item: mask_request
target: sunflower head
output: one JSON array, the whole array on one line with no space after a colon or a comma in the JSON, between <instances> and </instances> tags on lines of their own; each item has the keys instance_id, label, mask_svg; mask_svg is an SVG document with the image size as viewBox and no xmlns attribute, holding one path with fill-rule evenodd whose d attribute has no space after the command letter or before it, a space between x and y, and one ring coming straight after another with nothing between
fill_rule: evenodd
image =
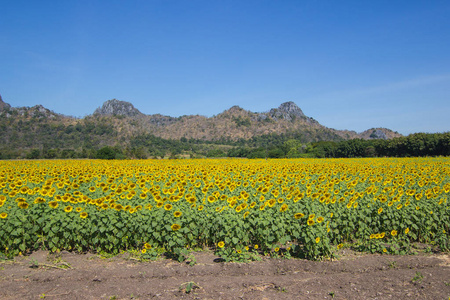
<instances>
[{"instance_id":1,"label":"sunflower head","mask_svg":"<svg viewBox=\"0 0 450 300\"><path fill-rule=\"evenodd\" d=\"M49 206L52 208L56 209L58 206L58 202L56 201L51 201L50 203L49 201Z\"/></svg>"},{"instance_id":2,"label":"sunflower head","mask_svg":"<svg viewBox=\"0 0 450 300\"><path fill-rule=\"evenodd\" d=\"M25 202L19 202L18 205L19 208L23 209L27 209L29 206L29 204Z\"/></svg>"},{"instance_id":3,"label":"sunflower head","mask_svg":"<svg viewBox=\"0 0 450 300\"><path fill-rule=\"evenodd\" d=\"M173 224L171 227L172 230L175 231L179 230L181 227L179 224Z\"/></svg>"},{"instance_id":4,"label":"sunflower head","mask_svg":"<svg viewBox=\"0 0 450 300\"><path fill-rule=\"evenodd\" d=\"M297 213L295 214L294 215L295 220L296 219L299 219L305 216L304 215L303 213Z\"/></svg>"}]
</instances>

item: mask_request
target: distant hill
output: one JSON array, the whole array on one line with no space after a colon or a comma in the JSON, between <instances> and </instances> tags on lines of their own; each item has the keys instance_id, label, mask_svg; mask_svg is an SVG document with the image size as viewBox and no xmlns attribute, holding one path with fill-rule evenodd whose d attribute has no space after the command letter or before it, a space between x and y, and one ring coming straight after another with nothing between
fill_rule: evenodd
<instances>
[{"instance_id":1,"label":"distant hill","mask_svg":"<svg viewBox=\"0 0 450 300\"><path fill-rule=\"evenodd\" d=\"M305 115L299 107L293 102L286 102L268 112L251 112L238 106L234 106L213 117L208 117L197 115L187 115L176 118L159 114L149 115L143 114L130 103L114 99L105 102L102 107L95 110L93 117L122 117L116 123L117 129L125 134L148 133L167 139L195 139L209 141L248 139L253 137L271 134L279 134L294 133L302 137L302 142L307 142L327 140L334 141L357 138L370 139L374 138L387 139L401 136L400 134L388 129L382 128L375 129L376 134L364 132L359 134L354 131L344 131L327 128L312 118Z\"/></svg>"},{"instance_id":2,"label":"distant hill","mask_svg":"<svg viewBox=\"0 0 450 300\"><path fill-rule=\"evenodd\" d=\"M322 125L314 119L305 115L301 109L293 102L286 102L266 112L251 112L238 106L234 106L212 117L208 117L197 115L187 115L179 117L166 116L159 114L147 115L142 113L129 102L114 99L106 101L90 115L83 118L75 118L56 113L40 105L29 107L12 107L0 97L0 143L9 149L54 148L63 149L98 148L106 145L128 147L136 138L143 139L150 136L161 138L165 140L195 140L201 142L221 144L228 144L239 141L248 141L257 139L274 138L278 136L291 137L303 143L323 141L340 141L358 138L365 139L391 139L402 135L389 129L383 128L373 128L360 133L353 131L332 129Z\"/></svg>"}]
</instances>

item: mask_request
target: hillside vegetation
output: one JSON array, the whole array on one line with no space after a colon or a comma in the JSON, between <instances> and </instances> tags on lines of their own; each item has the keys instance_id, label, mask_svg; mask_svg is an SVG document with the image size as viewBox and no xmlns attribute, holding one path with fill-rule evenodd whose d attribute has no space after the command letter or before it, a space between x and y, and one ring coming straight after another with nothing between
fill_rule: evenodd
<instances>
[{"instance_id":1,"label":"hillside vegetation","mask_svg":"<svg viewBox=\"0 0 450 300\"><path fill-rule=\"evenodd\" d=\"M385 128L373 128L360 133L353 131L332 129L305 115L301 109L293 102L285 102L278 107L262 113L252 112L236 106L212 117L196 115L187 115L176 118L159 114L147 115L135 108L131 103L114 99L107 101L92 114L82 118L71 117L53 112L40 105L29 107L12 107L0 98L0 158L6 159L19 158L93 158L97 157L112 158L213 157L227 156L244 157L342 157L379 156L392 155L397 156L420 155L448 155L448 138L446 134L428 136L423 134L413 138L403 137L398 133ZM411 150L411 139L418 145L418 149Z\"/></svg>"}]
</instances>

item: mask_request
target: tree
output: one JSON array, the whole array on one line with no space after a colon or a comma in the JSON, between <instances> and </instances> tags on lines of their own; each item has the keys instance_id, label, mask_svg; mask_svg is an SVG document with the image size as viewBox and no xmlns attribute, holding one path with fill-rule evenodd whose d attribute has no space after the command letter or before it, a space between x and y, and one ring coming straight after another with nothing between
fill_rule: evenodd
<instances>
[{"instance_id":1,"label":"tree","mask_svg":"<svg viewBox=\"0 0 450 300\"><path fill-rule=\"evenodd\" d=\"M116 151L112 148L108 146L106 146L97 151L97 155L96 155L98 159L115 159L116 157Z\"/></svg>"},{"instance_id":2,"label":"tree","mask_svg":"<svg viewBox=\"0 0 450 300\"><path fill-rule=\"evenodd\" d=\"M39 159L40 157L40 150L38 149L32 149L26 156L27 159Z\"/></svg>"}]
</instances>

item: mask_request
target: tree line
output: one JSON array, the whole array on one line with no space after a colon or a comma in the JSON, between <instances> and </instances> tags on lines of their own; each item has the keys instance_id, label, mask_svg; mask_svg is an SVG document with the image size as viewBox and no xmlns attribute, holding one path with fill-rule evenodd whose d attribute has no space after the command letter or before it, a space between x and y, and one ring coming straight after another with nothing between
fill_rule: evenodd
<instances>
[{"instance_id":1,"label":"tree line","mask_svg":"<svg viewBox=\"0 0 450 300\"><path fill-rule=\"evenodd\" d=\"M322 141L306 143L302 142L302 135L285 134L277 135L273 134L248 140L233 141L229 140L213 141L206 141L182 138L178 140L165 139L149 134L136 135L126 142L117 141L114 145L102 144L96 148L93 143L87 141L83 142L77 147L57 147L57 140L50 143L43 143L39 147L23 148L10 147L6 145L0 146L0 159L71 159L75 158L102 159L136 159L159 158L191 158L216 157L267 158L343 158L366 157L409 157L432 156L450 156L450 132L444 133L415 133L407 136L385 140L378 139L368 140L358 139L335 141Z\"/></svg>"}]
</instances>

